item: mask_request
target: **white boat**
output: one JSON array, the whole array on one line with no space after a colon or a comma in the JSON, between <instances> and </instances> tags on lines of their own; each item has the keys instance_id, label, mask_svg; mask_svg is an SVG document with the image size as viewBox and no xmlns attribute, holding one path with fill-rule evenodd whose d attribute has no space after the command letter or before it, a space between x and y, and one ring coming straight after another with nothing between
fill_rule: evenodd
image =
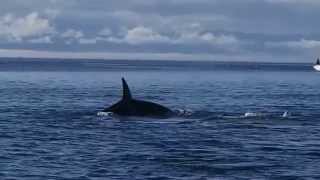
<instances>
[{"instance_id":1,"label":"white boat","mask_svg":"<svg viewBox=\"0 0 320 180\"><path fill-rule=\"evenodd\" d=\"M312 67L317 71L320 71L320 61L318 57L316 64Z\"/></svg>"}]
</instances>

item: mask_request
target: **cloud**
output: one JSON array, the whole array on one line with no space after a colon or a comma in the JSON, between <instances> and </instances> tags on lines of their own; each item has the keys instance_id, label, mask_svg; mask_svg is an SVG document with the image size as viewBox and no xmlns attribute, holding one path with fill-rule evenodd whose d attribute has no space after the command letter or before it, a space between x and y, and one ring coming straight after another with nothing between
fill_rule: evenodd
<instances>
[{"instance_id":1,"label":"cloud","mask_svg":"<svg viewBox=\"0 0 320 180\"><path fill-rule=\"evenodd\" d=\"M112 30L106 27L102 29L98 34L98 35L103 36L108 36L112 35Z\"/></svg>"},{"instance_id":2,"label":"cloud","mask_svg":"<svg viewBox=\"0 0 320 180\"><path fill-rule=\"evenodd\" d=\"M208 32L203 33L199 32L183 32L177 40L178 43L207 43L213 45L235 45L239 43L239 41L235 36L231 35L223 35L225 34L220 35L216 35L212 33Z\"/></svg>"},{"instance_id":3,"label":"cloud","mask_svg":"<svg viewBox=\"0 0 320 180\"><path fill-rule=\"evenodd\" d=\"M33 12L24 17L16 17L12 14L8 14L0 18L0 36L14 39L15 40L20 41L24 38L29 37L39 36L41 35L50 34L54 32L54 27L50 25L49 19L41 18L37 12Z\"/></svg>"},{"instance_id":4,"label":"cloud","mask_svg":"<svg viewBox=\"0 0 320 180\"><path fill-rule=\"evenodd\" d=\"M265 0L266 2L273 3L282 3L297 4L320 4L320 1L318 0Z\"/></svg>"},{"instance_id":5,"label":"cloud","mask_svg":"<svg viewBox=\"0 0 320 180\"><path fill-rule=\"evenodd\" d=\"M123 43L133 44L152 43L161 43L170 42L170 40L168 37L161 35L157 32L151 29L152 28L148 28L141 26L139 26L132 29L128 30L126 35L121 39L115 38L109 38L110 42L121 43L125 42Z\"/></svg>"},{"instance_id":6,"label":"cloud","mask_svg":"<svg viewBox=\"0 0 320 180\"><path fill-rule=\"evenodd\" d=\"M61 37L65 38L78 39L82 38L84 35L82 31L72 29L68 29L68 30L63 33L62 33Z\"/></svg>"},{"instance_id":7,"label":"cloud","mask_svg":"<svg viewBox=\"0 0 320 180\"><path fill-rule=\"evenodd\" d=\"M81 38L80 40L79 38L79 43L82 44L96 44L98 40L97 38L90 38L92 39L86 38Z\"/></svg>"},{"instance_id":8,"label":"cloud","mask_svg":"<svg viewBox=\"0 0 320 180\"><path fill-rule=\"evenodd\" d=\"M50 36L44 36L46 37L42 37L34 39L29 40L28 42L32 43L41 44L49 44L53 43Z\"/></svg>"},{"instance_id":9,"label":"cloud","mask_svg":"<svg viewBox=\"0 0 320 180\"><path fill-rule=\"evenodd\" d=\"M316 40L310 40L302 39L298 41L294 41L276 42L267 42L265 43L267 47L284 47L298 49L310 49L319 48L320 50L320 41Z\"/></svg>"},{"instance_id":10,"label":"cloud","mask_svg":"<svg viewBox=\"0 0 320 180\"><path fill-rule=\"evenodd\" d=\"M44 12L48 17L53 19L57 17L60 13L61 12L57 9L54 9L48 8L44 10Z\"/></svg>"},{"instance_id":11,"label":"cloud","mask_svg":"<svg viewBox=\"0 0 320 180\"><path fill-rule=\"evenodd\" d=\"M235 37L231 35L216 35L212 33L208 32L203 33L196 30L179 32L176 32L177 35L162 34L150 28L139 26L132 29L128 30L124 37L120 38L112 37L108 38L110 42L119 43L126 43L136 45L150 43L174 44L201 44L205 43L207 44L220 46L225 45L235 45L239 43L239 40Z\"/></svg>"}]
</instances>

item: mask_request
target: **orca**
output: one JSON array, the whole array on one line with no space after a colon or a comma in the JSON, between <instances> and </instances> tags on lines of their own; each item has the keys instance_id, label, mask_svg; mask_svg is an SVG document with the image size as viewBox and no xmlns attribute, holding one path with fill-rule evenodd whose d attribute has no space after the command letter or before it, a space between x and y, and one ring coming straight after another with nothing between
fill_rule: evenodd
<instances>
[{"instance_id":1,"label":"orca","mask_svg":"<svg viewBox=\"0 0 320 180\"><path fill-rule=\"evenodd\" d=\"M174 115L174 112L168 108L158 104L151 102L134 99L131 94L129 87L124 78L122 78L123 95L121 100L107 108L104 109L103 112L110 112L116 115L121 116L127 117L129 116L140 117L161 118L168 118Z\"/></svg>"}]
</instances>

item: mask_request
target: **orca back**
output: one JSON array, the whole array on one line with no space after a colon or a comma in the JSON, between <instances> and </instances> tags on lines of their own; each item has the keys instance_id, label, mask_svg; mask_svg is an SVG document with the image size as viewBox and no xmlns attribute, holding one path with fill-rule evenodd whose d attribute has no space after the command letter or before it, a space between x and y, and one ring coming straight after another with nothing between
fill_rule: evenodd
<instances>
[{"instance_id":1,"label":"orca back","mask_svg":"<svg viewBox=\"0 0 320 180\"><path fill-rule=\"evenodd\" d=\"M131 116L150 117L163 118L167 118L173 115L173 112L169 109L161 105L151 102L133 99L130 91L129 87L124 78L122 78L123 94L122 99L115 104L105 109L104 108L104 112L112 112L118 115L123 116Z\"/></svg>"}]
</instances>

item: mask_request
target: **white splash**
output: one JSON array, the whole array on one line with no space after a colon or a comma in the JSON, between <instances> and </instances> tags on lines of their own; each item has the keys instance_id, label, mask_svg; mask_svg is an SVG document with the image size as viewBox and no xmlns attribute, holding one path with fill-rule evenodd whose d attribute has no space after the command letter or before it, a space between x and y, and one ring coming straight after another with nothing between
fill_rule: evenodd
<instances>
[{"instance_id":1,"label":"white splash","mask_svg":"<svg viewBox=\"0 0 320 180\"><path fill-rule=\"evenodd\" d=\"M289 115L291 114L287 111L285 111L282 116L284 118L291 116Z\"/></svg>"},{"instance_id":2,"label":"white splash","mask_svg":"<svg viewBox=\"0 0 320 180\"><path fill-rule=\"evenodd\" d=\"M113 113L111 112L99 112L98 111L97 116L112 117L113 115Z\"/></svg>"},{"instance_id":3,"label":"white splash","mask_svg":"<svg viewBox=\"0 0 320 180\"><path fill-rule=\"evenodd\" d=\"M261 114L259 113L250 112L246 112L244 115L244 117L254 117L261 116Z\"/></svg>"},{"instance_id":4,"label":"white splash","mask_svg":"<svg viewBox=\"0 0 320 180\"><path fill-rule=\"evenodd\" d=\"M191 116L193 113L193 111L188 109L177 109L173 111L179 116Z\"/></svg>"}]
</instances>

